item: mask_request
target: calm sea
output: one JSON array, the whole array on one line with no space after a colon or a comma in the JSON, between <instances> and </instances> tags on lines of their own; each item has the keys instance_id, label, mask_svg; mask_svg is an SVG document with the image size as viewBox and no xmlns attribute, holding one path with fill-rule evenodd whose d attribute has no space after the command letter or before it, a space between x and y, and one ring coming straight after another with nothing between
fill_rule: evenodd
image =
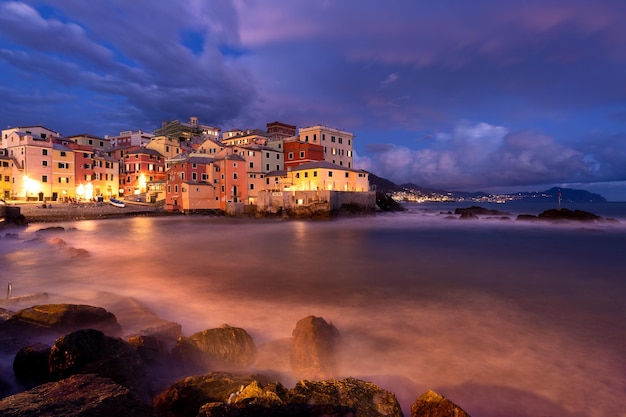
<instances>
[{"instance_id":1,"label":"calm sea","mask_svg":"<svg viewBox=\"0 0 626 417\"><path fill-rule=\"evenodd\" d=\"M49 292L48 302L82 302L106 307L118 315L127 333L141 327L148 316L130 312L122 300L137 302L166 319L182 323L185 335L226 323L247 329L258 344L290 336L296 322L307 315L321 316L336 325L342 336L341 362L336 378L351 376L371 381L396 393L407 416L412 402L430 388L460 404L472 417L520 416L601 417L626 415L626 302L626 203L610 203L587 207L587 211L624 220L617 223L551 225L499 220L460 221L447 219L440 212L453 211L454 205L442 204L410 205L407 212L331 221L286 221L204 217L130 218L62 223L66 230L46 233L46 239L60 238L68 244L64 247L33 239L41 224L18 230L19 239L0 238L0 289L11 282L14 295ZM503 211L537 214L544 209L496 205ZM67 247L87 249L89 258L74 257ZM12 358L3 358L0 373L10 373ZM283 375L286 386L294 382L288 374Z\"/></svg>"}]
</instances>

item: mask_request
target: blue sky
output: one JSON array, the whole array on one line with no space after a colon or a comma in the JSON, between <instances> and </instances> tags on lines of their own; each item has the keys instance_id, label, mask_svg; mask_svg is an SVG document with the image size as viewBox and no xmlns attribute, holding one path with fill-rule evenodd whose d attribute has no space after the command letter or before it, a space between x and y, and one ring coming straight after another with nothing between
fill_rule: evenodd
<instances>
[{"instance_id":1,"label":"blue sky","mask_svg":"<svg viewBox=\"0 0 626 417\"><path fill-rule=\"evenodd\" d=\"M602 193L611 200L626 201L626 2L619 0L432 1L370 0L212 0L107 0L1 1L0 9L0 126L44 125L65 135L88 133L104 136L131 129L154 130L164 121L198 116L200 121L226 130L234 128L265 128L265 123L277 120L301 127L321 124L355 133L356 166L393 181L454 190L481 191L542 190L558 184Z\"/></svg>"}]
</instances>

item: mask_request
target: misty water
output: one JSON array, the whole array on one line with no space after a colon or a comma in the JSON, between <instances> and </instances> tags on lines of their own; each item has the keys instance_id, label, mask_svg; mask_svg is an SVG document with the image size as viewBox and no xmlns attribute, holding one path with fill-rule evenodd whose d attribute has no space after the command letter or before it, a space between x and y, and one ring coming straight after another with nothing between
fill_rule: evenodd
<instances>
[{"instance_id":1,"label":"misty water","mask_svg":"<svg viewBox=\"0 0 626 417\"><path fill-rule=\"evenodd\" d=\"M131 317L119 310L119 299L131 298L165 319L182 323L184 335L226 324L245 328L258 345L290 336L297 320L309 315L321 316L339 329L342 340L337 378L353 377L371 381L395 393L408 416L411 402L430 388L461 405L472 417L521 416L580 417L625 416L626 402L626 217L618 223L549 225L497 219L470 221L444 219L439 206L411 205L408 212L328 221L257 220L213 217L143 217L33 225L17 230L19 239L0 238L0 285L12 284L13 295L48 292L47 302L78 302L102 306L119 315L124 330L129 333L142 326L144 317ZM87 249L90 257L76 257L67 247ZM65 230L37 234L39 228L62 225ZM64 239L66 248L48 243L52 238ZM288 386L295 382L285 373L283 383ZM614 213L626 213L621 205ZM31 240L39 234L44 240Z\"/></svg>"}]
</instances>

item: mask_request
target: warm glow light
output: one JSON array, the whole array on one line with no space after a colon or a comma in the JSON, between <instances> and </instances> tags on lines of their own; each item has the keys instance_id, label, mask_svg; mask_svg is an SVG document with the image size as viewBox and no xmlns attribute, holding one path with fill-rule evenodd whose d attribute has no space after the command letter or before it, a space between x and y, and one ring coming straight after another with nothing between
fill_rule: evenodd
<instances>
[{"instance_id":1,"label":"warm glow light","mask_svg":"<svg viewBox=\"0 0 626 417\"><path fill-rule=\"evenodd\" d=\"M32 179L27 176L24 176L24 187L27 194L37 194L41 189L41 185L39 181Z\"/></svg>"},{"instance_id":2,"label":"warm glow light","mask_svg":"<svg viewBox=\"0 0 626 417\"><path fill-rule=\"evenodd\" d=\"M142 173L139 177L139 186L140 192L145 192L147 183L145 175Z\"/></svg>"},{"instance_id":3,"label":"warm glow light","mask_svg":"<svg viewBox=\"0 0 626 417\"><path fill-rule=\"evenodd\" d=\"M91 182L89 182L85 187L85 192L84 190L85 197L87 200L91 200L93 197L93 186Z\"/></svg>"},{"instance_id":4,"label":"warm glow light","mask_svg":"<svg viewBox=\"0 0 626 417\"><path fill-rule=\"evenodd\" d=\"M85 188L83 184L82 183L78 185L76 189L76 195L80 197L83 197L85 193Z\"/></svg>"}]
</instances>

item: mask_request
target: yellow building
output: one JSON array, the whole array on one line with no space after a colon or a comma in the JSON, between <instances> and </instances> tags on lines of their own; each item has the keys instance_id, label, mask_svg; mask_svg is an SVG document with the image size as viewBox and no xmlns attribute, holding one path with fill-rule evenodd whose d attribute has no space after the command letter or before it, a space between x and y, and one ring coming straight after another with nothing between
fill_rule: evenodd
<instances>
[{"instance_id":1,"label":"yellow building","mask_svg":"<svg viewBox=\"0 0 626 417\"><path fill-rule=\"evenodd\" d=\"M52 190L51 201L63 200L66 198L76 198L75 171L75 151L64 145L59 143L53 143L52 156Z\"/></svg>"},{"instance_id":2,"label":"yellow building","mask_svg":"<svg viewBox=\"0 0 626 417\"><path fill-rule=\"evenodd\" d=\"M268 174L266 178L266 189L275 189L283 191L302 191L325 190L336 191L369 192L369 175L367 171L351 169L323 161L304 163L288 171L281 171Z\"/></svg>"},{"instance_id":3,"label":"yellow building","mask_svg":"<svg viewBox=\"0 0 626 417\"><path fill-rule=\"evenodd\" d=\"M14 168L13 160L4 154L0 154L0 198L7 200L11 199L12 194L13 178L13 166Z\"/></svg>"}]
</instances>

